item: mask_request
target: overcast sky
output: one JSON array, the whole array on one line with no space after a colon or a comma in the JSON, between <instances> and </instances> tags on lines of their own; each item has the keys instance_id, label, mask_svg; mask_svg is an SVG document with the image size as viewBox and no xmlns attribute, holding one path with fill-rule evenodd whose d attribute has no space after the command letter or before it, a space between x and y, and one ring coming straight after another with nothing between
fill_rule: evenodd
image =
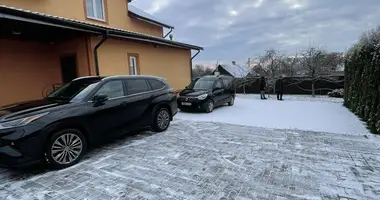
<instances>
[{"instance_id":1,"label":"overcast sky","mask_svg":"<svg viewBox=\"0 0 380 200\"><path fill-rule=\"evenodd\" d=\"M216 61L227 62L234 60L241 62L259 55L266 49L275 48L290 54L303 49L311 44L320 46L332 51L344 51L352 45L363 32L380 25L380 0L134 0L133 5L151 14L165 22L175 26L174 40L201 46L206 49L196 59L196 63L216 63Z\"/></svg>"}]
</instances>

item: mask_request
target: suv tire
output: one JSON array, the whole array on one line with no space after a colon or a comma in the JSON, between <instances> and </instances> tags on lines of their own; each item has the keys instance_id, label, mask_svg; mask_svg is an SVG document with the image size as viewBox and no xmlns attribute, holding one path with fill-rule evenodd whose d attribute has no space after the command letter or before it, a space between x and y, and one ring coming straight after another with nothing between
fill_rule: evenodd
<instances>
[{"instance_id":1,"label":"suv tire","mask_svg":"<svg viewBox=\"0 0 380 200\"><path fill-rule=\"evenodd\" d=\"M166 108L159 108L155 114L154 115L154 121L152 127L152 129L156 132L162 132L167 130L170 124L171 118L170 120L171 115L168 109Z\"/></svg>"},{"instance_id":2,"label":"suv tire","mask_svg":"<svg viewBox=\"0 0 380 200\"><path fill-rule=\"evenodd\" d=\"M87 149L87 142L83 134L79 130L73 129L64 129L53 134L50 138L47 143L45 152L46 158L50 167L54 169L60 169L69 167L79 162L85 153Z\"/></svg>"}]
</instances>

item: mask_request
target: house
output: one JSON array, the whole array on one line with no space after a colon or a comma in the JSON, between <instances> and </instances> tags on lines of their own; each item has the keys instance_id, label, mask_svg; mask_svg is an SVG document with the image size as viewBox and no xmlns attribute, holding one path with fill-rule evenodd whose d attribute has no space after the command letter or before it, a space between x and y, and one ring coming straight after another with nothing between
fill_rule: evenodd
<instances>
[{"instance_id":1,"label":"house","mask_svg":"<svg viewBox=\"0 0 380 200\"><path fill-rule=\"evenodd\" d=\"M247 66L244 65L242 66L239 65L219 64L215 70L214 73L215 75L215 72L219 72L220 73L218 74L231 76L235 78L244 78L251 73L251 69Z\"/></svg>"},{"instance_id":2,"label":"house","mask_svg":"<svg viewBox=\"0 0 380 200\"><path fill-rule=\"evenodd\" d=\"M171 31L174 27L130 5L130 0L0 0L0 15L0 106L18 101L41 98L46 90L81 76L129 74L133 75L140 74L147 74L165 77L175 90L185 87L191 81L191 67L192 59L204 48L197 46L169 40L164 38L164 29ZM192 58L192 50L198 51Z\"/></svg>"}]
</instances>

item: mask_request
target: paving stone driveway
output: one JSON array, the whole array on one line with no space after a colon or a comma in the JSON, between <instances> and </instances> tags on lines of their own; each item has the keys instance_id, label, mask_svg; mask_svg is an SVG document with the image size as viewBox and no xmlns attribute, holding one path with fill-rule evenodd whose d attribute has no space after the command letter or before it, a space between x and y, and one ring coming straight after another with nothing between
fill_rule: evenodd
<instances>
[{"instance_id":1,"label":"paving stone driveway","mask_svg":"<svg viewBox=\"0 0 380 200\"><path fill-rule=\"evenodd\" d=\"M167 132L155 134L150 133L124 138L106 146L94 150L79 165L60 171L42 171L36 170L26 173L0 169L0 199L120 199L380 199L380 146L378 141L360 136L288 130L278 130L213 123L176 120Z\"/></svg>"}]
</instances>

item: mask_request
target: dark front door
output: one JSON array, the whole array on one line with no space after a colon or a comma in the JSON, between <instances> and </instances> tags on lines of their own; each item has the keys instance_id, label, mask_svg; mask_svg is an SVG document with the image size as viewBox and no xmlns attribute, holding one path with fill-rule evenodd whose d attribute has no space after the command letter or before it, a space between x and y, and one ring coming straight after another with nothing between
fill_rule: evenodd
<instances>
[{"instance_id":1,"label":"dark front door","mask_svg":"<svg viewBox=\"0 0 380 200\"><path fill-rule=\"evenodd\" d=\"M62 79L63 83L67 83L71 81L76 78L77 78L77 71L76 56L74 55L70 56L65 56L60 58L61 70L62 75Z\"/></svg>"},{"instance_id":2,"label":"dark front door","mask_svg":"<svg viewBox=\"0 0 380 200\"><path fill-rule=\"evenodd\" d=\"M221 80L219 78L215 83L213 87L214 100L215 102L213 103L217 106L223 104L224 98L224 93L223 84Z\"/></svg>"}]
</instances>

